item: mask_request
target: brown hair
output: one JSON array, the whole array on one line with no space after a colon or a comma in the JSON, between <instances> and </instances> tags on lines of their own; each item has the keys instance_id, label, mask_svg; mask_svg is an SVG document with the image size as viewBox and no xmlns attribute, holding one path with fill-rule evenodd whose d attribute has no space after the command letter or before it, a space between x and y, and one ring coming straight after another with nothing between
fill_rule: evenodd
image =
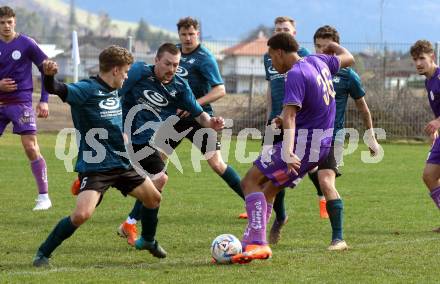
<instances>
[{"instance_id":1,"label":"brown hair","mask_svg":"<svg viewBox=\"0 0 440 284\"><path fill-rule=\"evenodd\" d=\"M326 25L317 29L313 37L315 43L318 38L327 39L329 39L339 44L340 43L340 39L338 31L333 27L328 25Z\"/></svg>"},{"instance_id":2,"label":"brown hair","mask_svg":"<svg viewBox=\"0 0 440 284\"><path fill-rule=\"evenodd\" d=\"M99 68L100 72L106 72L110 71L113 67L119 67L132 64L134 60L132 54L126 49L117 45L113 45L106 48L100 53L99 58Z\"/></svg>"},{"instance_id":3,"label":"brown hair","mask_svg":"<svg viewBox=\"0 0 440 284\"><path fill-rule=\"evenodd\" d=\"M274 23L275 25L280 23L289 22L293 25L294 28L296 26L295 22L291 17L285 16L280 16L276 18L275 17Z\"/></svg>"},{"instance_id":4,"label":"brown hair","mask_svg":"<svg viewBox=\"0 0 440 284\"><path fill-rule=\"evenodd\" d=\"M186 18L182 18L178 21L177 26L178 31L180 31L181 28L189 29L191 26L194 27L195 30L199 30L199 22L195 19L191 17L184 17Z\"/></svg>"},{"instance_id":5,"label":"brown hair","mask_svg":"<svg viewBox=\"0 0 440 284\"><path fill-rule=\"evenodd\" d=\"M410 53L413 58L420 56L422 53L433 54L434 52L433 46L432 45L430 41L426 40L418 40L412 45L410 49Z\"/></svg>"},{"instance_id":6,"label":"brown hair","mask_svg":"<svg viewBox=\"0 0 440 284\"><path fill-rule=\"evenodd\" d=\"M275 49L280 49L286 52L297 52L299 48L299 45L295 39L292 34L286 33L279 33L274 35L268 40L267 44L270 48Z\"/></svg>"},{"instance_id":7,"label":"brown hair","mask_svg":"<svg viewBox=\"0 0 440 284\"><path fill-rule=\"evenodd\" d=\"M0 17L14 17L14 19L16 15L15 14L14 10L8 6L3 6L1 7L0 8Z\"/></svg>"},{"instance_id":8,"label":"brown hair","mask_svg":"<svg viewBox=\"0 0 440 284\"><path fill-rule=\"evenodd\" d=\"M179 49L175 44L171 43L165 43L161 45L157 51L156 56L156 58L160 59L164 52L167 52L173 55L181 54Z\"/></svg>"}]
</instances>

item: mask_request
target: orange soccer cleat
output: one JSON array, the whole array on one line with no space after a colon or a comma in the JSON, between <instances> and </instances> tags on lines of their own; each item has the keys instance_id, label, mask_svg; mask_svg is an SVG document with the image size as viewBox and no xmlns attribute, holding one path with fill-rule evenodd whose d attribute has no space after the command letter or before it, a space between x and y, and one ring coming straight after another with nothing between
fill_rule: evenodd
<instances>
[{"instance_id":1,"label":"orange soccer cleat","mask_svg":"<svg viewBox=\"0 0 440 284\"><path fill-rule=\"evenodd\" d=\"M77 177L72 184L71 187L71 191L72 195L76 196L77 195L79 194L80 190L80 181Z\"/></svg>"},{"instance_id":2,"label":"orange soccer cleat","mask_svg":"<svg viewBox=\"0 0 440 284\"><path fill-rule=\"evenodd\" d=\"M241 219L248 219L248 216L246 212L239 214L238 218Z\"/></svg>"},{"instance_id":3,"label":"orange soccer cleat","mask_svg":"<svg viewBox=\"0 0 440 284\"><path fill-rule=\"evenodd\" d=\"M271 248L267 245L263 245L252 244L248 245L247 245L245 250L243 253L232 256L231 261L233 263L244 264L248 263L253 260L257 259L264 260L268 259L272 257L272 252Z\"/></svg>"},{"instance_id":4,"label":"orange soccer cleat","mask_svg":"<svg viewBox=\"0 0 440 284\"><path fill-rule=\"evenodd\" d=\"M130 224L126 222L124 222L118 227L117 234L122 237L125 238L127 238L127 243L132 246L134 246L137 238L137 229L136 224Z\"/></svg>"},{"instance_id":5,"label":"orange soccer cleat","mask_svg":"<svg viewBox=\"0 0 440 284\"><path fill-rule=\"evenodd\" d=\"M326 200L324 199L320 199L319 201L320 217L323 219L328 219L329 217L328 213L326 209Z\"/></svg>"}]
</instances>

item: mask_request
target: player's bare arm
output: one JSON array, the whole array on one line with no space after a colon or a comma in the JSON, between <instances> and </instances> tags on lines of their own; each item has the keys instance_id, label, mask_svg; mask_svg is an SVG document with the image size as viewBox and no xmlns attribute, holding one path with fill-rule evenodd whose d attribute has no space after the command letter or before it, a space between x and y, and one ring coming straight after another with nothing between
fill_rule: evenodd
<instances>
[{"instance_id":1,"label":"player's bare arm","mask_svg":"<svg viewBox=\"0 0 440 284\"><path fill-rule=\"evenodd\" d=\"M346 49L335 42L329 42L323 51L326 54L332 54L336 55L339 59L340 63L340 68L348 67L354 64L355 62L353 55Z\"/></svg>"},{"instance_id":2,"label":"player's bare arm","mask_svg":"<svg viewBox=\"0 0 440 284\"><path fill-rule=\"evenodd\" d=\"M363 97L354 101L357 109L361 114L365 128L367 129L367 131L369 142L369 149L372 156L374 156L379 153L380 146L379 145L375 136L374 129L373 131L373 126L371 114L368 106L364 98Z\"/></svg>"},{"instance_id":3,"label":"player's bare arm","mask_svg":"<svg viewBox=\"0 0 440 284\"><path fill-rule=\"evenodd\" d=\"M194 119L202 126L206 128L211 128L217 131L222 130L224 127L224 119L221 117L214 117L208 116L210 115L205 112L203 112L203 113Z\"/></svg>"},{"instance_id":4,"label":"player's bare arm","mask_svg":"<svg viewBox=\"0 0 440 284\"><path fill-rule=\"evenodd\" d=\"M225 86L223 85L218 85L214 87L207 93L207 94L197 99L198 103L202 106L203 106L216 101L221 98L225 96L226 94Z\"/></svg>"},{"instance_id":5,"label":"player's bare arm","mask_svg":"<svg viewBox=\"0 0 440 284\"><path fill-rule=\"evenodd\" d=\"M283 158L287 164L288 170L291 173L298 175L298 171L301 165L301 161L294 153L295 128L296 126L296 114L298 110L298 107L294 105L284 105L282 113L282 120L284 133L283 138Z\"/></svg>"},{"instance_id":6,"label":"player's bare arm","mask_svg":"<svg viewBox=\"0 0 440 284\"><path fill-rule=\"evenodd\" d=\"M0 80L0 91L3 92L12 92L16 90L17 90L17 85L13 79L9 78L2 78L4 79Z\"/></svg>"}]
</instances>

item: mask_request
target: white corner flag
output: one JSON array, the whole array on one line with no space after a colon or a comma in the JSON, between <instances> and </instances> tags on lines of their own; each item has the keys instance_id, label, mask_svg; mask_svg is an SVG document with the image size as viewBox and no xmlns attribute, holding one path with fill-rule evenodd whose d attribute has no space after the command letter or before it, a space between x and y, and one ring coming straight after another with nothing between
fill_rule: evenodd
<instances>
[{"instance_id":1,"label":"white corner flag","mask_svg":"<svg viewBox=\"0 0 440 284\"><path fill-rule=\"evenodd\" d=\"M78 43L78 38L77 33L76 31L72 31L72 61L74 69L74 74L73 81L76 82L78 81L78 75L79 71L78 66L80 63L80 57Z\"/></svg>"}]
</instances>

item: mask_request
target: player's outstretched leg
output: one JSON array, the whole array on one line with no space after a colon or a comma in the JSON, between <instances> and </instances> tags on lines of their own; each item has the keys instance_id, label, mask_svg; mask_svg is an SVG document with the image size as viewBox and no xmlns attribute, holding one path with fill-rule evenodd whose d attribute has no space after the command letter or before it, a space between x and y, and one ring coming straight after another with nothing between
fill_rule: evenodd
<instances>
[{"instance_id":1,"label":"player's outstretched leg","mask_svg":"<svg viewBox=\"0 0 440 284\"><path fill-rule=\"evenodd\" d=\"M312 171L308 173L308 175L315 187L317 191L318 201L319 207L320 217L324 219L328 219L329 217L326 207L326 200L321 190L318 179L318 172L316 171Z\"/></svg>"},{"instance_id":2,"label":"player's outstretched leg","mask_svg":"<svg viewBox=\"0 0 440 284\"><path fill-rule=\"evenodd\" d=\"M47 167L44 159L41 155L39 158L30 162L31 166L32 172L36 181L38 189L38 196L36 200L36 204L33 210L36 211L45 210L49 209L52 205L51 201L49 197L48 190Z\"/></svg>"},{"instance_id":3,"label":"player's outstretched leg","mask_svg":"<svg viewBox=\"0 0 440 284\"><path fill-rule=\"evenodd\" d=\"M164 258L167 256L167 252L160 246L158 242L155 238L158 221L158 214L159 208L153 208L153 209L142 206L141 209L141 214L142 230L141 237L135 241L135 245L136 249L141 250L147 250L154 256L158 258Z\"/></svg>"},{"instance_id":4,"label":"player's outstretched leg","mask_svg":"<svg viewBox=\"0 0 440 284\"><path fill-rule=\"evenodd\" d=\"M348 249L347 245L343 238L343 203L341 199L336 199L332 200L327 200L327 211L329 214L329 218L331 223L332 231L332 240L328 250L333 251L339 251Z\"/></svg>"}]
</instances>

